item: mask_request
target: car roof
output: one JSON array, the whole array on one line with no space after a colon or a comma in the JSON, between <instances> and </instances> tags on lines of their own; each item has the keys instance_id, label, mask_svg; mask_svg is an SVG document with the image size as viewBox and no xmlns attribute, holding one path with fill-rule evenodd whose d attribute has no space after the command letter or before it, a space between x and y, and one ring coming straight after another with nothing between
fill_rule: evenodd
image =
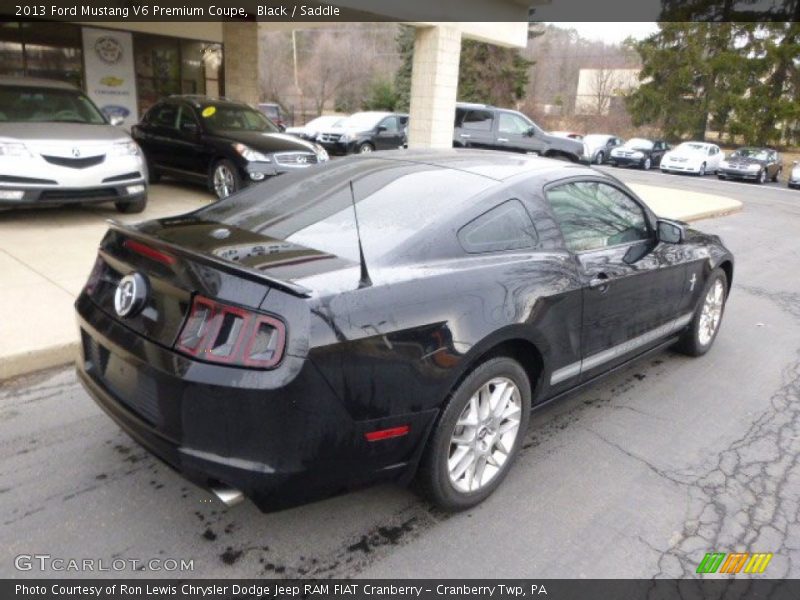
<instances>
[{"instance_id":1,"label":"car roof","mask_svg":"<svg viewBox=\"0 0 800 600\"><path fill-rule=\"evenodd\" d=\"M75 86L66 82L55 80L41 78L29 77L0 76L0 85L6 86L34 87L60 89L79 90Z\"/></svg>"},{"instance_id":2,"label":"car roof","mask_svg":"<svg viewBox=\"0 0 800 600\"><path fill-rule=\"evenodd\" d=\"M588 167L574 163L526 154L490 150L456 149L433 150L427 149L395 150L369 154L373 158L411 162L457 170L503 182L522 175L541 175L557 173L565 177L576 175L604 175Z\"/></svg>"}]
</instances>

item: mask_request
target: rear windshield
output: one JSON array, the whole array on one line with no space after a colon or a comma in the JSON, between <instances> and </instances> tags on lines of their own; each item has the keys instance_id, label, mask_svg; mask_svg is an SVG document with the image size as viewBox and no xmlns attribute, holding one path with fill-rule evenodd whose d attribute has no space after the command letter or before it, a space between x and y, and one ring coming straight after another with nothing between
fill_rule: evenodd
<instances>
[{"instance_id":1,"label":"rear windshield","mask_svg":"<svg viewBox=\"0 0 800 600\"><path fill-rule=\"evenodd\" d=\"M0 86L0 122L62 122L96 124L105 124L106 120L97 107L82 93L76 90L21 86Z\"/></svg>"},{"instance_id":2,"label":"rear windshield","mask_svg":"<svg viewBox=\"0 0 800 600\"><path fill-rule=\"evenodd\" d=\"M427 226L461 210L478 194L497 182L488 178L460 171L421 164L375 159L344 160L298 173L285 174L225 199L195 213L196 218L223 223L353 260L358 261L358 244L349 181L353 184L364 251L368 258L383 257Z\"/></svg>"}]
</instances>

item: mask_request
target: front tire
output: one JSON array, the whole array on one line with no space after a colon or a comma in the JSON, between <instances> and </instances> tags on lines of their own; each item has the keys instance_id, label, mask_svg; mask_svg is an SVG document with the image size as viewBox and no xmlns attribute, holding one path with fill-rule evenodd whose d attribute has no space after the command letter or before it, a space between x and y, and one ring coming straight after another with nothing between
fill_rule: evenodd
<instances>
[{"instance_id":1,"label":"front tire","mask_svg":"<svg viewBox=\"0 0 800 600\"><path fill-rule=\"evenodd\" d=\"M648 158L650 157L646 158L643 164L643 169L646 170L650 170L652 166L652 162L650 158Z\"/></svg>"},{"instance_id":2,"label":"front tire","mask_svg":"<svg viewBox=\"0 0 800 600\"><path fill-rule=\"evenodd\" d=\"M698 174L699 177L702 177L706 175L706 163L702 163L699 169Z\"/></svg>"},{"instance_id":3,"label":"front tire","mask_svg":"<svg viewBox=\"0 0 800 600\"><path fill-rule=\"evenodd\" d=\"M482 502L500 485L518 454L528 424L531 400L530 383L524 369L514 360L504 356L488 360L477 367L462 381L451 395L428 444L418 474L418 480L426 496L439 507L453 511L465 510Z\"/></svg>"},{"instance_id":4,"label":"front tire","mask_svg":"<svg viewBox=\"0 0 800 600\"><path fill-rule=\"evenodd\" d=\"M726 273L720 268L716 268L710 275L701 295L692 320L688 329L683 335L676 346L677 350L690 356L700 356L706 353L712 346L720 327L728 292L728 283Z\"/></svg>"},{"instance_id":5,"label":"front tire","mask_svg":"<svg viewBox=\"0 0 800 600\"><path fill-rule=\"evenodd\" d=\"M605 158L605 154L601 151L600 151L595 158L595 163L596 165L600 165L604 164Z\"/></svg>"},{"instance_id":6,"label":"front tire","mask_svg":"<svg viewBox=\"0 0 800 600\"><path fill-rule=\"evenodd\" d=\"M766 169L762 169L759 173L758 178L757 180L758 184L763 184L765 183L767 178L766 173Z\"/></svg>"},{"instance_id":7,"label":"front tire","mask_svg":"<svg viewBox=\"0 0 800 600\"><path fill-rule=\"evenodd\" d=\"M135 214L143 212L145 210L147 203L147 195L144 196L131 201L119 201L115 202L115 207L118 212L125 214Z\"/></svg>"},{"instance_id":8,"label":"front tire","mask_svg":"<svg viewBox=\"0 0 800 600\"><path fill-rule=\"evenodd\" d=\"M210 171L210 185L211 189L219 199L223 199L241 189L242 183L236 166L230 161L226 159L222 159L214 163Z\"/></svg>"},{"instance_id":9,"label":"front tire","mask_svg":"<svg viewBox=\"0 0 800 600\"><path fill-rule=\"evenodd\" d=\"M360 154L366 154L371 153L375 150L371 143L365 142L358 146L357 151Z\"/></svg>"}]
</instances>

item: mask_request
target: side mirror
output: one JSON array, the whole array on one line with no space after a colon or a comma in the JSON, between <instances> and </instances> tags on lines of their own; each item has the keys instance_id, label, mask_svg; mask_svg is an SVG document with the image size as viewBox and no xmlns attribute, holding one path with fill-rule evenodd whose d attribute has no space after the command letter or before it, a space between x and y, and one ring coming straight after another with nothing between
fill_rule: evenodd
<instances>
[{"instance_id":1,"label":"side mirror","mask_svg":"<svg viewBox=\"0 0 800 600\"><path fill-rule=\"evenodd\" d=\"M377 133L381 133L387 131L387 127L382 125L381 125L377 127L376 130Z\"/></svg>"},{"instance_id":2,"label":"side mirror","mask_svg":"<svg viewBox=\"0 0 800 600\"><path fill-rule=\"evenodd\" d=\"M124 123L124 119L122 116L118 115L113 115L109 117L109 121L110 125L115 126L120 126Z\"/></svg>"},{"instance_id":3,"label":"side mirror","mask_svg":"<svg viewBox=\"0 0 800 600\"><path fill-rule=\"evenodd\" d=\"M526 136L531 137L535 137L535 135L536 131L534 127L530 127L525 133Z\"/></svg>"},{"instance_id":4,"label":"side mirror","mask_svg":"<svg viewBox=\"0 0 800 600\"><path fill-rule=\"evenodd\" d=\"M672 244L679 244L683 242L685 238L685 228L680 224L676 222L662 219L657 220L657 237L660 242Z\"/></svg>"},{"instance_id":5,"label":"side mirror","mask_svg":"<svg viewBox=\"0 0 800 600\"><path fill-rule=\"evenodd\" d=\"M278 124L278 128L280 132L285 132L286 130L286 126L283 124Z\"/></svg>"}]
</instances>

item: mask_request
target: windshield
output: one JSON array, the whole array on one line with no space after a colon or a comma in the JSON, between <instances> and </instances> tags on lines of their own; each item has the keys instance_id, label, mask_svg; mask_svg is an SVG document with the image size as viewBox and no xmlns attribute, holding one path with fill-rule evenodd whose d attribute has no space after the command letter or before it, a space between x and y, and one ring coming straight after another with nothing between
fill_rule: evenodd
<instances>
[{"instance_id":1,"label":"windshield","mask_svg":"<svg viewBox=\"0 0 800 600\"><path fill-rule=\"evenodd\" d=\"M590 145L601 145L606 143L610 138L610 136L598 134L590 134L584 137L583 141Z\"/></svg>"},{"instance_id":2,"label":"windshield","mask_svg":"<svg viewBox=\"0 0 800 600\"><path fill-rule=\"evenodd\" d=\"M197 218L231 225L272 238L286 241L355 261L359 260L358 246L350 187L352 181L364 250L368 259L381 257L388 254L425 227L439 222L473 200L474 196L496 183L491 179L453 169L444 169L428 165L375 159L353 161L343 160L313 171L285 174L254 186L194 213Z\"/></svg>"},{"instance_id":3,"label":"windshield","mask_svg":"<svg viewBox=\"0 0 800 600\"><path fill-rule=\"evenodd\" d=\"M208 130L212 131L248 131L272 133L280 132L278 128L266 117L262 113L247 106L231 104L210 104L202 106L200 113Z\"/></svg>"},{"instance_id":4,"label":"windshield","mask_svg":"<svg viewBox=\"0 0 800 600\"><path fill-rule=\"evenodd\" d=\"M628 148L641 149L653 149L653 142L649 140L638 138L633 138L624 143L624 147Z\"/></svg>"},{"instance_id":5,"label":"windshield","mask_svg":"<svg viewBox=\"0 0 800 600\"><path fill-rule=\"evenodd\" d=\"M365 112L360 113L356 113L345 119L338 125L344 128L361 131L369 130L375 127L379 121L383 119L387 115L383 113Z\"/></svg>"},{"instance_id":6,"label":"windshield","mask_svg":"<svg viewBox=\"0 0 800 600\"><path fill-rule=\"evenodd\" d=\"M62 122L96 124L106 124L106 119L89 98L77 90L20 86L0 86L0 122Z\"/></svg>"},{"instance_id":7,"label":"windshield","mask_svg":"<svg viewBox=\"0 0 800 600\"><path fill-rule=\"evenodd\" d=\"M679 144L676 149L677 152L685 152L690 153L697 152L706 153L708 148L704 144L689 142Z\"/></svg>"},{"instance_id":8,"label":"windshield","mask_svg":"<svg viewBox=\"0 0 800 600\"><path fill-rule=\"evenodd\" d=\"M741 148L732 153L731 157L748 158L753 158L759 160L767 160L768 156L768 151L764 149L756 148Z\"/></svg>"}]
</instances>

